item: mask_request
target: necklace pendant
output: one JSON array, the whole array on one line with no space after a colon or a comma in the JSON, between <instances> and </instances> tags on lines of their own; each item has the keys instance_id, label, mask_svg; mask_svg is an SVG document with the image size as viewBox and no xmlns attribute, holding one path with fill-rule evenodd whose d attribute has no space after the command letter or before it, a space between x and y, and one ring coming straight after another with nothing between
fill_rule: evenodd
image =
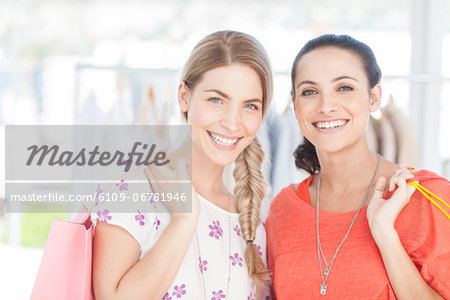
<instances>
[{"instance_id":1,"label":"necklace pendant","mask_svg":"<svg viewBox=\"0 0 450 300\"><path fill-rule=\"evenodd\" d=\"M330 271L328 267L324 270L324 276L328 276Z\"/></svg>"},{"instance_id":2,"label":"necklace pendant","mask_svg":"<svg viewBox=\"0 0 450 300\"><path fill-rule=\"evenodd\" d=\"M327 290L327 286L324 282L323 284L321 284L320 294L323 295L325 295Z\"/></svg>"}]
</instances>

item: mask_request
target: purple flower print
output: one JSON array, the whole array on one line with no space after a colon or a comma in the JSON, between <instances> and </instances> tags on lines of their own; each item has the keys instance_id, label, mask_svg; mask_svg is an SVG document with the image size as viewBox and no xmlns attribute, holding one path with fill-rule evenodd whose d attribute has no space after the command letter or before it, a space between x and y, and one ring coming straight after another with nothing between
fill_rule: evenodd
<instances>
[{"instance_id":1,"label":"purple flower print","mask_svg":"<svg viewBox=\"0 0 450 300\"><path fill-rule=\"evenodd\" d=\"M237 263L241 268L243 266L242 262L243 260L239 255L238 253L235 253L234 256L230 256L228 257L232 260L232 264L234 267Z\"/></svg>"},{"instance_id":2,"label":"purple flower print","mask_svg":"<svg viewBox=\"0 0 450 300\"><path fill-rule=\"evenodd\" d=\"M109 214L109 210L105 209L103 212L103 213L100 211L97 212L97 216L99 216L95 219L102 221L107 222L112 219L112 216L107 215Z\"/></svg>"},{"instance_id":3,"label":"purple flower print","mask_svg":"<svg viewBox=\"0 0 450 300\"><path fill-rule=\"evenodd\" d=\"M204 270L205 272L207 269L206 265L208 264L207 260L203 260L203 262L200 256L199 259L199 265L200 271L202 274Z\"/></svg>"},{"instance_id":4,"label":"purple flower print","mask_svg":"<svg viewBox=\"0 0 450 300\"><path fill-rule=\"evenodd\" d=\"M157 225L156 226L156 228L154 229L158 230L158 226L159 226L161 222L160 221L157 217L157 214L155 217L155 221L153 222L153 226Z\"/></svg>"},{"instance_id":5,"label":"purple flower print","mask_svg":"<svg viewBox=\"0 0 450 300\"><path fill-rule=\"evenodd\" d=\"M162 299L163 300L172 300L172 297L170 297L168 292L166 292L166 293Z\"/></svg>"},{"instance_id":6,"label":"purple flower print","mask_svg":"<svg viewBox=\"0 0 450 300\"><path fill-rule=\"evenodd\" d=\"M261 247L258 245L254 244L256 248L257 249L260 256L264 255L263 254L261 250Z\"/></svg>"},{"instance_id":7,"label":"purple flower print","mask_svg":"<svg viewBox=\"0 0 450 300\"><path fill-rule=\"evenodd\" d=\"M119 186L119 190L121 191L128 190L128 183L125 183L125 180L123 179L119 182L121 183L117 183L116 186Z\"/></svg>"},{"instance_id":8,"label":"purple flower print","mask_svg":"<svg viewBox=\"0 0 450 300\"><path fill-rule=\"evenodd\" d=\"M238 225L237 225L233 228L234 230L238 236L241 236L241 231Z\"/></svg>"},{"instance_id":9,"label":"purple flower print","mask_svg":"<svg viewBox=\"0 0 450 300\"><path fill-rule=\"evenodd\" d=\"M248 300L255 300L255 295L254 297L253 293L250 293L250 294L247 299Z\"/></svg>"},{"instance_id":10,"label":"purple flower print","mask_svg":"<svg viewBox=\"0 0 450 300\"><path fill-rule=\"evenodd\" d=\"M217 219L217 221L213 221L213 224L211 225L209 225L209 227L211 230L211 232L209 234L210 237L215 237L213 238L218 239L222 236L223 230L221 228L220 223Z\"/></svg>"},{"instance_id":11,"label":"purple flower print","mask_svg":"<svg viewBox=\"0 0 450 300\"><path fill-rule=\"evenodd\" d=\"M266 296L265 300L271 300L271 297L270 296Z\"/></svg>"},{"instance_id":12,"label":"purple flower print","mask_svg":"<svg viewBox=\"0 0 450 300\"><path fill-rule=\"evenodd\" d=\"M154 195L152 192L149 198L149 201L152 206L153 204L153 206L156 210L156 204L153 198L153 194Z\"/></svg>"},{"instance_id":13,"label":"purple flower print","mask_svg":"<svg viewBox=\"0 0 450 300\"><path fill-rule=\"evenodd\" d=\"M212 300L220 300L226 297L226 296L227 295L223 294L223 290L220 290L216 292L214 291L212 292L213 296L211 299Z\"/></svg>"},{"instance_id":14,"label":"purple flower print","mask_svg":"<svg viewBox=\"0 0 450 300\"><path fill-rule=\"evenodd\" d=\"M129 160L124 161L126 160L122 160L121 165L126 165L124 164L132 163L132 160L129 159Z\"/></svg>"},{"instance_id":15,"label":"purple flower print","mask_svg":"<svg viewBox=\"0 0 450 300\"><path fill-rule=\"evenodd\" d=\"M139 221L139 225L142 226L146 225L144 224L146 223L142 220L146 217L142 214L141 214L140 210L137 210L138 214L136 215L135 216L135 220L138 221Z\"/></svg>"},{"instance_id":16,"label":"purple flower print","mask_svg":"<svg viewBox=\"0 0 450 300\"><path fill-rule=\"evenodd\" d=\"M179 288L177 284L174 288L175 291L171 294L174 296L178 296L176 297L179 298L183 297L181 296L186 294L185 285L186 284L182 284Z\"/></svg>"}]
</instances>

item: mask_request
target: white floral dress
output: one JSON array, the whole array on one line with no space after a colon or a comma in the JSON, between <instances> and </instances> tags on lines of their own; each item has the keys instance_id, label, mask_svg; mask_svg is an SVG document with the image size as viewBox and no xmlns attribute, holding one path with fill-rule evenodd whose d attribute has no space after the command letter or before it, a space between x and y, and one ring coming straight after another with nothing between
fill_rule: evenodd
<instances>
[{"instance_id":1,"label":"white floral dress","mask_svg":"<svg viewBox=\"0 0 450 300\"><path fill-rule=\"evenodd\" d=\"M238 299L251 300L261 299L265 300L270 298L268 291L257 291L256 285L248 274L244 256L246 243L242 237L238 219L239 214L226 211L199 195L201 210L196 231L180 268L169 289L162 299L166 300L185 299L193 299L198 300L203 299L222 300L227 299L234 300ZM136 210L136 213L112 213L104 207L100 207L92 212L92 218L100 220L123 227L135 238L141 247L140 254L141 259L147 254L163 233L170 221L171 217L169 213L143 213L149 209ZM254 243L266 264L266 235L264 226L261 222L257 228L256 237ZM152 204L156 209L156 202ZM228 286L228 277L230 281Z\"/></svg>"}]
</instances>

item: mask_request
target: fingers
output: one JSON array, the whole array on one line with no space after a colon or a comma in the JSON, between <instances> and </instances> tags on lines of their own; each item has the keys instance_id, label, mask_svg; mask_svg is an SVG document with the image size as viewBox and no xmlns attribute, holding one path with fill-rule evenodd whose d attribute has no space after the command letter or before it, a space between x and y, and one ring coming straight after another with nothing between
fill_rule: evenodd
<instances>
[{"instance_id":1,"label":"fingers","mask_svg":"<svg viewBox=\"0 0 450 300\"><path fill-rule=\"evenodd\" d=\"M415 176L411 174L410 169L409 169L405 167L399 166L396 172L396 174L405 174L405 175L408 180L408 178L412 178Z\"/></svg>"},{"instance_id":2,"label":"fingers","mask_svg":"<svg viewBox=\"0 0 450 300\"><path fill-rule=\"evenodd\" d=\"M404 173L400 173L396 175L395 175L391 178L391 182L392 182L394 186L398 186L399 189L405 190L407 186L407 182L406 181L408 174Z\"/></svg>"},{"instance_id":3,"label":"fingers","mask_svg":"<svg viewBox=\"0 0 450 300\"><path fill-rule=\"evenodd\" d=\"M409 174L404 172L402 172L394 176L390 179L393 184L398 186L398 189L396 190L391 198L396 204L400 210L408 203L411 197L415 190L415 187L412 186L407 184L406 180Z\"/></svg>"},{"instance_id":4,"label":"fingers","mask_svg":"<svg viewBox=\"0 0 450 300\"><path fill-rule=\"evenodd\" d=\"M151 190L154 191L156 186L152 185L152 180L153 176L152 176L150 167L148 166L144 168L143 171L149 183Z\"/></svg>"},{"instance_id":5,"label":"fingers","mask_svg":"<svg viewBox=\"0 0 450 300\"><path fill-rule=\"evenodd\" d=\"M404 167L399 167L391 178L389 184L389 189L387 189L391 192L395 190L396 186L398 186L397 182L401 179L407 179L414 178L414 176L408 171L410 170Z\"/></svg>"},{"instance_id":6,"label":"fingers","mask_svg":"<svg viewBox=\"0 0 450 300\"><path fill-rule=\"evenodd\" d=\"M381 176L377 181L375 187L374 193L373 194L373 198L382 199L383 197L384 192L386 184L386 178L383 176Z\"/></svg>"},{"instance_id":7,"label":"fingers","mask_svg":"<svg viewBox=\"0 0 450 300\"><path fill-rule=\"evenodd\" d=\"M399 167L394 174L390 179L389 185L389 189L388 190L392 192L394 190L395 190L396 185L395 181L398 176L403 172L404 172L404 169L401 167Z\"/></svg>"},{"instance_id":8,"label":"fingers","mask_svg":"<svg viewBox=\"0 0 450 300\"><path fill-rule=\"evenodd\" d=\"M144 168L143 171L148 181L150 181L152 177L151 175L151 171L149 166L148 166Z\"/></svg>"},{"instance_id":9,"label":"fingers","mask_svg":"<svg viewBox=\"0 0 450 300\"><path fill-rule=\"evenodd\" d=\"M416 189L416 187L408 184L407 187L407 193L409 198L413 195Z\"/></svg>"},{"instance_id":10,"label":"fingers","mask_svg":"<svg viewBox=\"0 0 450 300\"><path fill-rule=\"evenodd\" d=\"M146 177L149 182L154 179L155 179L155 172L154 174L156 167L152 164L148 165L143 169L143 171ZM168 156L167 149L166 147L162 148L157 147L155 150L159 153L160 152L164 152L167 158Z\"/></svg>"},{"instance_id":11,"label":"fingers","mask_svg":"<svg viewBox=\"0 0 450 300\"><path fill-rule=\"evenodd\" d=\"M167 183L175 181L186 181L191 179L188 175L187 168L188 164L186 159L182 158L178 159L172 167L169 164L161 166L157 166L151 165L144 168L143 171L150 185L151 189L155 192L161 192L168 189Z\"/></svg>"},{"instance_id":12,"label":"fingers","mask_svg":"<svg viewBox=\"0 0 450 300\"><path fill-rule=\"evenodd\" d=\"M398 168L393 176L389 180L389 194L391 195L388 200L384 200L383 191L387 183L385 177L380 177L377 181L372 199L367 208L367 216L369 221L369 225L373 234L377 232L374 228L393 226L398 216L404 207L406 206L414 192L415 188L407 183L406 180L413 177L406 168Z\"/></svg>"},{"instance_id":13,"label":"fingers","mask_svg":"<svg viewBox=\"0 0 450 300\"><path fill-rule=\"evenodd\" d=\"M176 175L178 180L189 180L188 173L187 175L187 170L188 164L186 159L182 158L183 159L178 159L176 163Z\"/></svg>"},{"instance_id":14,"label":"fingers","mask_svg":"<svg viewBox=\"0 0 450 300\"><path fill-rule=\"evenodd\" d=\"M393 177L393 181L395 185L396 185L400 188L405 188L406 186L406 177L404 173L401 173L396 176Z\"/></svg>"}]
</instances>

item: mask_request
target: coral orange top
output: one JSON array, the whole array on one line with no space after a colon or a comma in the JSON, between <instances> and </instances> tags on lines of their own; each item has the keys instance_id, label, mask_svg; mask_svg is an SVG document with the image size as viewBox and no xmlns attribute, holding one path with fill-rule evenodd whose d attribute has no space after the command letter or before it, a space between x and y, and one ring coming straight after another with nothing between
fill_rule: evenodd
<instances>
[{"instance_id":1,"label":"coral orange top","mask_svg":"<svg viewBox=\"0 0 450 300\"><path fill-rule=\"evenodd\" d=\"M273 276L273 286L275 295L277 300L290 299L396 299L388 278L381 256L369 229L365 206L361 211L350 233L338 253L327 281L328 288L325 296L320 296L320 288L322 281L318 260L315 218L315 208L309 204L308 187L312 181L312 176L299 184L297 194L292 185L283 189L272 202L266 222L269 266ZM404 247L427 283L445 299L450 299L450 220L417 190L396 221L395 226ZM337 247L343 238L356 211L344 213L337 213L320 211L320 238L325 258L330 261ZM425 187L445 200L449 200L450 188L447 180L432 179L419 182ZM432 172L421 170L415 176L438 176Z\"/></svg>"}]
</instances>

